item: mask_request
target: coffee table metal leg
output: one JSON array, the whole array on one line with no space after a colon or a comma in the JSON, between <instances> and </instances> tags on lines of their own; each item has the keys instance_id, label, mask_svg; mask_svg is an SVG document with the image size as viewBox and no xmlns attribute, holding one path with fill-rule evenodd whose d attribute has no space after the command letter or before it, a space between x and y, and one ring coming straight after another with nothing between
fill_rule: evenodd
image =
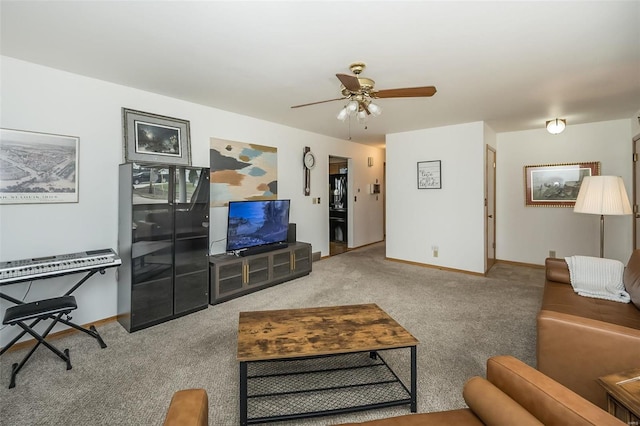
<instances>
[{"instance_id":1,"label":"coffee table metal leg","mask_svg":"<svg viewBox=\"0 0 640 426\"><path fill-rule=\"evenodd\" d=\"M247 426L248 417L247 408L248 408L247 399L247 362L240 362L240 422L241 426Z\"/></svg>"},{"instance_id":2,"label":"coffee table metal leg","mask_svg":"<svg viewBox=\"0 0 640 426\"><path fill-rule=\"evenodd\" d=\"M410 409L412 413L417 412L417 346L411 346L411 402Z\"/></svg>"}]
</instances>

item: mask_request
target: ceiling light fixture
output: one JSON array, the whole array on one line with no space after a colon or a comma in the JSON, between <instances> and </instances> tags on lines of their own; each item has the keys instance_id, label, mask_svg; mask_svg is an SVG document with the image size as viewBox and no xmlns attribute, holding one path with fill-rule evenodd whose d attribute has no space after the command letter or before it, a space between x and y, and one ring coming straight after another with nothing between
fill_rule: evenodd
<instances>
[{"instance_id":1,"label":"ceiling light fixture","mask_svg":"<svg viewBox=\"0 0 640 426\"><path fill-rule=\"evenodd\" d=\"M566 126L566 119L559 119L557 118L553 120L546 121L546 128L549 133L554 134L558 134L562 132L565 128Z\"/></svg>"},{"instance_id":2,"label":"ceiling light fixture","mask_svg":"<svg viewBox=\"0 0 640 426\"><path fill-rule=\"evenodd\" d=\"M379 116L382 112L382 108L378 105L373 103L367 94L354 94L349 97L349 101L339 112L336 117L339 121L344 121L348 118L353 116L360 121L364 121L368 115Z\"/></svg>"}]
</instances>

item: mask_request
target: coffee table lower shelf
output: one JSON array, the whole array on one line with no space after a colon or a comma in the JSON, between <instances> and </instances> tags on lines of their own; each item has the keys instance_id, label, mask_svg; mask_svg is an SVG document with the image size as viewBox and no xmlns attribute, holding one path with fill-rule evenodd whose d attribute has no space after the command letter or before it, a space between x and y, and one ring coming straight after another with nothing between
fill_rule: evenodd
<instances>
[{"instance_id":1,"label":"coffee table lower shelf","mask_svg":"<svg viewBox=\"0 0 640 426\"><path fill-rule=\"evenodd\" d=\"M413 394L403 383L381 356L379 352L362 352L281 360L240 362L241 396L241 425L254 424L320 416L401 405L411 405L411 411L416 412L415 393L415 382L410 387L414 390ZM412 349L412 383L415 379L415 345Z\"/></svg>"}]
</instances>

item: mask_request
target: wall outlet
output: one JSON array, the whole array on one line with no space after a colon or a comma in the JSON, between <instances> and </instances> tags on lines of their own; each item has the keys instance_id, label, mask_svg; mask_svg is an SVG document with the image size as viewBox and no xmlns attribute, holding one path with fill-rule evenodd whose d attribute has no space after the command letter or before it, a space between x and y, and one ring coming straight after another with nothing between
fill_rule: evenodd
<instances>
[{"instance_id":1,"label":"wall outlet","mask_svg":"<svg viewBox=\"0 0 640 426\"><path fill-rule=\"evenodd\" d=\"M556 256L556 251L554 250L549 250L549 257L551 258L555 258Z\"/></svg>"},{"instance_id":2,"label":"wall outlet","mask_svg":"<svg viewBox=\"0 0 640 426\"><path fill-rule=\"evenodd\" d=\"M432 253L433 257L438 257L438 250L439 250L438 246L435 245L431 247L432 249Z\"/></svg>"}]
</instances>

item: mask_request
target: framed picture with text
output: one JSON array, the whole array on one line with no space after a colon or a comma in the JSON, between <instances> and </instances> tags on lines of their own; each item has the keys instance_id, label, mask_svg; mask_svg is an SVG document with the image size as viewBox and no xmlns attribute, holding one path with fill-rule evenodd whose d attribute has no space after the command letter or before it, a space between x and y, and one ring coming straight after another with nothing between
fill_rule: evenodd
<instances>
[{"instance_id":1,"label":"framed picture with text","mask_svg":"<svg viewBox=\"0 0 640 426\"><path fill-rule=\"evenodd\" d=\"M525 205L537 207L574 207L582 181L585 176L595 176L600 175L600 162L586 162L582 163L568 163L524 166L525 184Z\"/></svg>"},{"instance_id":2,"label":"framed picture with text","mask_svg":"<svg viewBox=\"0 0 640 426\"><path fill-rule=\"evenodd\" d=\"M441 160L435 160L431 161L417 162L417 181L418 189L441 189Z\"/></svg>"},{"instance_id":3,"label":"framed picture with text","mask_svg":"<svg viewBox=\"0 0 640 426\"><path fill-rule=\"evenodd\" d=\"M79 151L79 137L8 129L0 129L0 204L38 204L61 203L77 203L79 198L78 173Z\"/></svg>"},{"instance_id":4,"label":"framed picture with text","mask_svg":"<svg viewBox=\"0 0 640 426\"><path fill-rule=\"evenodd\" d=\"M125 156L125 162L137 162L167 164L187 166L191 165L190 142L190 125L189 121L123 108L123 132Z\"/></svg>"}]
</instances>

